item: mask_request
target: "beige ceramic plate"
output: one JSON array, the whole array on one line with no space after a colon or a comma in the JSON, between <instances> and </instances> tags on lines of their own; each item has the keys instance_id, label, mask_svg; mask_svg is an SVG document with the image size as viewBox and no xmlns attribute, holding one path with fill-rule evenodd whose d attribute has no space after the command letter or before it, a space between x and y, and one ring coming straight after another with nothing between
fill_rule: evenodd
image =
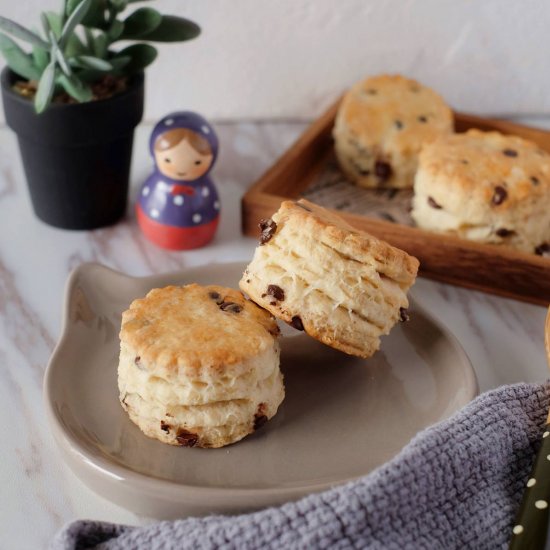
<instances>
[{"instance_id":1,"label":"beige ceramic plate","mask_svg":"<svg viewBox=\"0 0 550 550\"><path fill-rule=\"evenodd\" d=\"M362 476L393 457L418 431L451 415L474 397L477 387L473 369L456 339L416 304L411 307L411 321L398 326L383 340L382 349L372 359L362 360L337 352L292 329L283 331L281 365L285 377L286 397L276 417L257 433L231 446L217 450L173 447L147 438L128 419L118 402L116 378L121 313L132 301L154 287L193 282L237 286L244 264L221 264L187 270L180 273L135 279L95 264L85 264L74 270L67 283L63 333L46 372L44 394L49 420L64 457L74 473L96 493L135 512L158 518L172 518L192 514L237 512L280 503Z\"/></svg>"}]
</instances>

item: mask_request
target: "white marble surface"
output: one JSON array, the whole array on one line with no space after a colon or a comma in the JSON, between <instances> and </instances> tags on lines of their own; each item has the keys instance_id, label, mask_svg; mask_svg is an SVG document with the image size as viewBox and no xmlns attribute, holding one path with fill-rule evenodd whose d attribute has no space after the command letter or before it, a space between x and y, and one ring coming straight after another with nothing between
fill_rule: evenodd
<instances>
[{"instance_id":1,"label":"white marble surface","mask_svg":"<svg viewBox=\"0 0 550 550\"><path fill-rule=\"evenodd\" d=\"M42 549L64 523L77 518L90 518L136 524L146 521L97 497L74 477L61 460L45 420L41 394L44 369L60 331L62 293L66 278L72 268L84 261L95 261L134 275L143 275L207 263L249 259L256 242L240 236L240 198L243 192L275 159L304 128L302 123L240 124L218 125L221 142L221 157L214 174L223 200L222 222L215 243L201 250L176 253L164 252L143 240L132 216L114 227L92 232L68 232L51 228L36 220L31 210L14 137L5 129L0 129L0 411L0 484L2 488L0 504L0 549ZM457 336L471 359L482 390L513 382L543 380L547 377L543 341L544 308L419 279L414 288L414 295ZM150 127L139 128L135 147L132 198L150 168L146 144Z\"/></svg>"}]
</instances>

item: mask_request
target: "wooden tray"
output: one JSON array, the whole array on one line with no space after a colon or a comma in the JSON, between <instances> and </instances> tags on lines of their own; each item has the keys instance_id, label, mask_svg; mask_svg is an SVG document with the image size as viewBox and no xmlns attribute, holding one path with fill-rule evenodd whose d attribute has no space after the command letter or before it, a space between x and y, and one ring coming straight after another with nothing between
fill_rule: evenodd
<instances>
[{"instance_id":1,"label":"wooden tray","mask_svg":"<svg viewBox=\"0 0 550 550\"><path fill-rule=\"evenodd\" d=\"M444 282L546 306L550 305L550 259L517 251L506 247L476 243L456 237L431 233L414 227L341 211L335 210L353 226L364 230L417 257L420 261L420 275L429 278ZM259 237L258 223L263 218L268 218L276 211L283 200L298 199L326 168L333 154L332 129L339 101L312 124L282 156L250 189L242 198L242 216L243 232L248 235ZM550 151L550 133L509 122L455 113L455 127L459 133L473 127L485 130L497 130L507 134L515 134L532 140L545 150Z\"/></svg>"}]
</instances>

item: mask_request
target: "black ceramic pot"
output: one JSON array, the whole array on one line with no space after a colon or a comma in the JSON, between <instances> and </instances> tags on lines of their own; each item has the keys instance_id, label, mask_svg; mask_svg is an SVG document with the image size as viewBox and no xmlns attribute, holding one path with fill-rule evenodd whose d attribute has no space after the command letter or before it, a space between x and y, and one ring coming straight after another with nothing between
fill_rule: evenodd
<instances>
[{"instance_id":1,"label":"black ceramic pot","mask_svg":"<svg viewBox=\"0 0 550 550\"><path fill-rule=\"evenodd\" d=\"M38 218L53 226L68 229L92 229L113 224L123 216L126 208L134 129L142 118L144 98L144 74L136 75L125 92L108 99L81 104L59 105L52 104L46 111L39 115L35 113L33 103L12 90L12 85L18 77L6 67L1 74L2 95L7 124L16 132L34 210Z\"/></svg>"}]
</instances>

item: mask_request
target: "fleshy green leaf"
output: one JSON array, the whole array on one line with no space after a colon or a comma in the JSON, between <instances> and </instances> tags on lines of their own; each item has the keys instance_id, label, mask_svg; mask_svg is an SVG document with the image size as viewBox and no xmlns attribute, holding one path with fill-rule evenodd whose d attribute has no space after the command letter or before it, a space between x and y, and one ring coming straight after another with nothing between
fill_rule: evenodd
<instances>
[{"instance_id":1,"label":"fleshy green leaf","mask_svg":"<svg viewBox=\"0 0 550 550\"><path fill-rule=\"evenodd\" d=\"M104 15L107 8L108 7L107 0L92 0L91 7L82 21L82 24L88 27L101 28L105 27L106 23ZM69 17L82 2L84 0L67 0L65 14Z\"/></svg>"},{"instance_id":2,"label":"fleshy green leaf","mask_svg":"<svg viewBox=\"0 0 550 550\"><path fill-rule=\"evenodd\" d=\"M104 59L106 57L108 45L108 39L106 34L100 31L93 39L93 50L94 56Z\"/></svg>"},{"instance_id":3,"label":"fleshy green leaf","mask_svg":"<svg viewBox=\"0 0 550 550\"><path fill-rule=\"evenodd\" d=\"M38 47L39 46L34 46L32 52L33 61L36 68L40 74L44 70L49 62L49 57L48 52L42 48Z\"/></svg>"},{"instance_id":4,"label":"fleshy green leaf","mask_svg":"<svg viewBox=\"0 0 550 550\"><path fill-rule=\"evenodd\" d=\"M22 77L31 80L38 80L40 77L40 72L34 64L31 56L22 50L18 44L14 42L11 38L0 32L0 51L11 69Z\"/></svg>"},{"instance_id":5,"label":"fleshy green leaf","mask_svg":"<svg viewBox=\"0 0 550 550\"><path fill-rule=\"evenodd\" d=\"M109 0L110 5L118 12L121 12L125 10L127 6L128 2L128 0Z\"/></svg>"},{"instance_id":6,"label":"fleshy green leaf","mask_svg":"<svg viewBox=\"0 0 550 550\"><path fill-rule=\"evenodd\" d=\"M66 0L65 15L69 17L74 10L79 5L82 0Z\"/></svg>"},{"instance_id":7,"label":"fleshy green leaf","mask_svg":"<svg viewBox=\"0 0 550 550\"><path fill-rule=\"evenodd\" d=\"M131 59L123 69L124 74L131 74L140 71L153 62L157 56L157 49L147 44L136 44L127 47L117 53L114 59L127 56Z\"/></svg>"},{"instance_id":8,"label":"fleshy green leaf","mask_svg":"<svg viewBox=\"0 0 550 550\"><path fill-rule=\"evenodd\" d=\"M82 0L79 5L75 8L67 19L63 27L60 40L59 41L60 48L63 49L67 42L69 37L71 36L76 26L82 22L91 5L91 0Z\"/></svg>"},{"instance_id":9,"label":"fleshy green leaf","mask_svg":"<svg viewBox=\"0 0 550 550\"><path fill-rule=\"evenodd\" d=\"M161 23L151 32L139 36L139 40L163 42L176 42L190 40L195 38L200 35L201 29L197 24L187 19L181 17L164 15L162 19Z\"/></svg>"},{"instance_id":10,"label":"fleshy green leaf","mask_svg":"<svg viewBox=\"0 0 550 550\"><path fill-rule=\"evenodd\" d=\"M55 61L51 61L42 74L40 78L39 83L34 102L36 112L40 113L44 111L50 103L52 98L55 86L55 78L56 66Z\"/></svg>"},{"instance_id":11,"label":"fleshy green leaf","mask_svg":"<svg viewBox=\"0 0 550 550\"><path fill-rule=\"evenodd\" d=\"M124 39L137 39L144 35L153 32L160 24L162 20L162 15L157 10L150 8L139 8L127 17L124 21L124 31L119 38Z\"/></svg>"},{"instance_id":12,"label":"fleshy green leaf","mask_svg":"<svg viewBox=\"0 0 550 550\"><path fill-rule=\"evenodd\" d=\"M69 95L81 103L89 101L92 99L92 91L89 85L78 78L74 75L70 77L63 74L58 77L57 81Z\"/></svg>"},{"instance_id":13,"label":"fleshy green leaf","mask_svg":"<svg viewBox=\"0 0 550 550\"><path fill-rule=\"evenodd\" d=\"M86 15L82 23L83 25L100 29L105 30L107 26L107 16L108 4L107 0L92 0L92 6Z\"/></svg>"},{"instance_id":14,"label":"fleshy green leaf","mask_svg":"<svg viewBox=\"0 0 550 550\"><path fill-rule=\"evenodd\" d=\"M86 47L78 36L74 32L69 38L65 47L64 51L67 58L74 57L80 55L84 55L88 53L88 51Z\"/></svg>"},{"instance_id":15,"label":"fleshy green leaf","mask_svg":"<svg viewBox=\"0 0 550 550\"><path fill-rule=\"evenodd\" d=\"M15 22L0 15L0 29L14 37L45 49L49 49L48 43L46 42L36 34Z\"/></svg>"},{"instance_id":16,"label":"fleshy green leaf","mask_svg":"<svg viewBox=\"0 0 550 550\"><path fill-rule=\"evenodd\" d=\"M83 55L74 58L74 60L79 66L87 69L91 69L104 72L113 70L113 65L109 62L103 59L91 56Z\"/></svg>"},{"instance_id":17,"label":"fleshy green leaf","mask_svg":"<svg viewBox=\"0 0 550 550\"><path fill-rule=\"evenodd\" d=\"M107 31L107 36L109 41L112 42L116 41L120 37L124 30L124 23L118 20L114 20L110 27Z\"/></svg>"},{"instance_id":18,"label":"fleshy green leaf","mask_svg":"<svg viewBox=\"0 0 550 550\"><path fill-rule=\"evenodd\" d=\"M52 57L59 65L61 69L66 75L70 76L73 73L69 65L69 64L60 48L52 31L50 31L50 40Z\"/></svg>"},{"instance_id":19,"label":"fleshy green leaf","mask_svg":"<svg viewBox=\"0 0 550 550\"><path fill-rule=\"evenodd\" d=\"M61 16L54 12L49 11L41 14L42 22L47 37L49 35L49 31L52 31L56 39L59 40L60 36L61 36L63 24Z\"/></svg>"},{"instance_id":20,"label":"fleshy green leaf","mask_svg":"<svg viewBox=\"0 0 550 550\"><path fill-rule=\"evenodd\" d=\"M119 56L109 59L109 61L113 67L113 71L117 72L124 68L130 62L132 58L130 56L126 56L122 55L124 56Z\"/></svg>"},{"instance_id":21,"label":"fleshy green leaf","mask_svg":"<svg viewBox=\"0 0 550 550\"><path fill-rule=\"evenodd\" d=\"M98 81L105 76L106 73L90 69L84 69L78 72L78 78L83 82L92 84Z\"/></svg>"}]
</instances>

